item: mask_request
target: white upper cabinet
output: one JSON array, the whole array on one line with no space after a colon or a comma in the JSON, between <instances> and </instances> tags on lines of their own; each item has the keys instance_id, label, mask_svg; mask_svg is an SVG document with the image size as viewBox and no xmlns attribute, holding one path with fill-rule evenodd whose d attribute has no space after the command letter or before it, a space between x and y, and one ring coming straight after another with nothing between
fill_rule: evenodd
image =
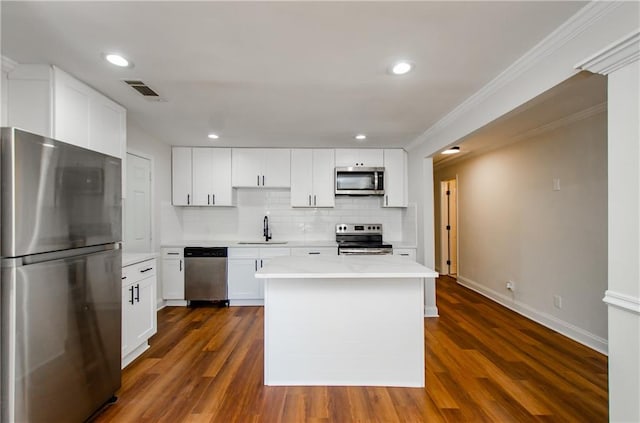
<instances>
[{"instance_id":1,"label":"white upper cabinet","mask_svg":"<svg viewBox=\"0 0 640 423\"><path fill-rule=\"evenodd\" d=\"M384 162L383 149L335 149L335 167L382 167Z\"/></svg>"},{"instance_id":2,"label":"white upper cabinet","mask_svg":"<svg viewBox=\"0 0 640 423\"><path fill-rule=\"evenodd\" d=\"M385 181L384 179L385 191L383 202L383 207L407 207L408 192L407 183L407 153L402 149L385 149L384 153Z\"/></svg>"},{"instance_id":3,"label":"white upper cabinet","mask_svg":"<svg viewBox=\"0 0 640 423\"><path fill-rule=\"evenodd\" d=\"M7 85L7 124L52 138L120 158L124 156L126 149L126 109L106 97L95 90L54 66L44 65L19 65L8 74Z\"/></svg>"},{"instance_id":4,"label":"white upper cabinet","mask_svg":"<svg viewBox=\"0 0 640 423\"><path fill-rule=\"evenodd\" d=\"M175 206L184 206L193 204L192 193L192 149L185 147L174 147L172 150L172 204Z\"/></svg>"},{"instance_id":5,"label":"white upper cabinet","mask_svg":"<svg viewBox=\"0 0 640 423\"><path fill-rule=\"evenodd\" d=\"M291 185L290 178L291 158L289 149L262 149L241 148L232 150L232 187L258 187L289 188Z\"/></svg>"},{"instance_id":6,"label":"white upper cabinet","mask_svg":"<svg viewBox=\"0 0 640 423\"><path fill-rule=\"evenodd\" d=\"M335 161L334 150L330 149L293 149L291 152L291 207L335 207L334 182L334 177Z\"/></svg>"},{"instance_id":7,"label":"white upper cabinet","mask_svg":"<svg viewBox=\"0 0 640 423\"><path fill-rule=\"evenodd\" d=\"M173 147L172 152L172 204L176 206L232 206L234 201L233 190L231 186L231 148L205 148Z\"/></svg>"}]
</instances>

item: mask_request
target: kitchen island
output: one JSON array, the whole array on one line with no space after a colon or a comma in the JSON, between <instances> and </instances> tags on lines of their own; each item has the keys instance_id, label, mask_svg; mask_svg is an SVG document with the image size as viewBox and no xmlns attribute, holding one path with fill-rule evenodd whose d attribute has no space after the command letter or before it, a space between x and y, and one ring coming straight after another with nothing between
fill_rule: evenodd
<instances>
[{"instance_id":1,"label":"kitchen island","mask_svg":"<svg viewBox=\"0 0 640 423\"><path fill-rule=\"evenodd\" d=\"M257 278L264 279L265 305L265 385L329 385L424 387L424 278L437 278L437 273L409 259L396 256L315 256L311 257L276 257L256 273Z\"/></svg>"}]
</instances>

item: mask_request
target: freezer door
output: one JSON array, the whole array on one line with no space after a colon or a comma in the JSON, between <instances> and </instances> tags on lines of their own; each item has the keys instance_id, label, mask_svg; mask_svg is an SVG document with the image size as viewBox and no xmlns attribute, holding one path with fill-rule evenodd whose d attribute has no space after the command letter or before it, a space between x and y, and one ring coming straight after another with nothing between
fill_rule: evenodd
<instances>
[{"instance_id":1,"label":"freezer door","mask_svg":"<svg viewBox=\"0 0 640 423\"><path fill-rule=\"evenodd\" d=\"M51 251L116 242L121 240L121 160L116 158L12 128L1 128L0 186L1 222L1 257L14 257Z\"/></svg>"},{"instance_id":2,"label":"freezer door","mask_svg":"<svg viewBox=\"0 0 640 423\"><path fill-rule=\"evenodd\" d=\"M121 364L121 249L95 253L21 266L18 259L3 260L1 285L2 303L2 422L82 422L113 396L120 386Z\"/></svg>"}]
</instances>

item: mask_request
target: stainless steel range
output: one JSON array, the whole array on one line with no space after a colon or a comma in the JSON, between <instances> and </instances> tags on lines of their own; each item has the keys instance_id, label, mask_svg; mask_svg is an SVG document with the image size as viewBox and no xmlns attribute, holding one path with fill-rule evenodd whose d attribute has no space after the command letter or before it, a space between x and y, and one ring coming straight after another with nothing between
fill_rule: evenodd
<instances>
[{"instance_id":1,"label":"stainless steel range","mask_svg":"<svg viewBox=\"0 0 640 423\"><path fill-rule=\"evenodd\" d=\"M392 245L383 243L382 234L382 224L350 224L342 223L336 225L336 241L338 244L338 255L391 255L393 252Z\"/></svg>"}]
</instances>

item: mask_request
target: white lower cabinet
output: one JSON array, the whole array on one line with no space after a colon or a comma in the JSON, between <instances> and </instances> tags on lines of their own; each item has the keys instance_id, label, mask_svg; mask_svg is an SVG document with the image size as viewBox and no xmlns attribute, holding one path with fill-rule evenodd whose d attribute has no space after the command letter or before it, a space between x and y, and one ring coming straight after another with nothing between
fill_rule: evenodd
<instances>
[{"instance_id":1,"label":"white lower cabinet","mask_svg":"<svg viewBox=\"0 0 640 423\"><path fill-rule=\"evenodd\" d=\"M156 291L156 259L151 259L122 268L122 369L149 348L148 340L157 330Z\"/></svg>"},{"instance_id":2,"label":"white lower cabinet","mask_svg":"<svg viewBox=\"0 0 640 423\"><path fill-rule=\"evenodd\" d=\"M264 305L264 280L255 278L255 273L267 263L270 258L280 256L289 256L292 251L288 248L228 248L228 295L231 306L246 305Z\"/></svg>"},{"instance_id":3,"label":"white lower cabinet","mask_svg":"<svg viewBox=\"0 0 640 423\"><path fill-rule=\"evenodd\" d=\"M185 301L184 269L184 248L162 248L162 298L166 300L176 300Z\"/></svg>"},{"instance_id":4,"label":"white lower cabinet","mask_svg":"<svg viewBox=\"0 0 640 423\"><path fill-rule=\"evenodd\" d=\"M393 248L393 255L395 256L399 256L406 257L414 261L416 260L416 249L414 248Z\"/></svg>"},{"instance_id":5,"label":"white lower cabinet","mask_svg":"<svg viewBox=\"0 0 640 423\"><path fill-rule=\"evenodd\" d=\"M338 254L337 246L333 247L318 247L314 248L308 247L297 247L291 249L291 256L315 256L320 255L325 256L329 255L330 256L337 256Z\"/></svg>"}]
</instances>

